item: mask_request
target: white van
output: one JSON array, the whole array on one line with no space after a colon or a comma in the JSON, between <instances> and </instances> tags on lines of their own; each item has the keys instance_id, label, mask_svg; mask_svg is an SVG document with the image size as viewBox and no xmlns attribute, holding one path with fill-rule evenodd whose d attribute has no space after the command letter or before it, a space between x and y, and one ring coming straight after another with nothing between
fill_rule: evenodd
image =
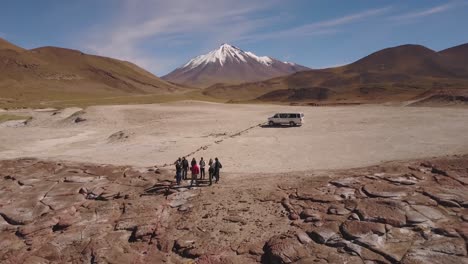
<instances>
[{"instance_id":1,"label":"white van","mask_svg":"<svg viewBox=\"0 0 468 264\"><path fill-rule=\"evenodd\" d=\"M302 113L276 113L275 115L269 118L268 119L268 123L270 126L279 125L301 126L303 124L304 120L304 114Z\"/></svg>"}]
</instances>

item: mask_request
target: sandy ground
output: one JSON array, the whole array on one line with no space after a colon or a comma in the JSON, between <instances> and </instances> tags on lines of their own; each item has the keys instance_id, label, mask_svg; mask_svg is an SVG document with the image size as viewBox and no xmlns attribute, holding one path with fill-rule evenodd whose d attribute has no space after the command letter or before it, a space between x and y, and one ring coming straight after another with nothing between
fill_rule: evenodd
<instances>
[{"instance_id":1,"label":"sandy ground","mask_svg":"<svg viewBox=\"0 0 468 264\"><path fill-rule=\"evenodd\" d=\"M220 104L197 102L177 102L179 103L144 105L104 106L89 107L79 116L87 120L77 123L73 122L77 115L69 117L81 109L65 109L56 114L52 111L23 110L10 113L33 116L32 121L23 126L17 122L0 126L0 159L9 159L19 157L33 157L123 165L150 166L171 163L178 157L199 151L192 155L198 158L220 157L225 172L249 173L270 173L319 169L339 169L365 166L385 161L468 153L468 109L370 106L340 107L297 107L293 106ZM267 117L281 111L288 112L304 112L305 124L301 127L262 127L257 125L266 122Z\"/></svg>"}]
</instances>

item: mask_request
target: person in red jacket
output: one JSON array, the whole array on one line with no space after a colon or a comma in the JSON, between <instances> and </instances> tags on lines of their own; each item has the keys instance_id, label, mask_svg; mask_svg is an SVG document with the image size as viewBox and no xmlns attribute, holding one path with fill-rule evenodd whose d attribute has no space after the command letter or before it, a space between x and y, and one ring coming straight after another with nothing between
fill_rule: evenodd
<instances>
[{"instance_id":1,"label":"person in red jacket","mask_svg":"<svg viewBox=\"0 0 468 264\"><path fill-rule=\"evenodd\" d=\"M197 179L199 172L200 174L200 169L197 163L195 163L191 168L192 177L190 186L194 185L193 184L194 181L196 185L197 183Z\"/></svg>"}]
</instances>

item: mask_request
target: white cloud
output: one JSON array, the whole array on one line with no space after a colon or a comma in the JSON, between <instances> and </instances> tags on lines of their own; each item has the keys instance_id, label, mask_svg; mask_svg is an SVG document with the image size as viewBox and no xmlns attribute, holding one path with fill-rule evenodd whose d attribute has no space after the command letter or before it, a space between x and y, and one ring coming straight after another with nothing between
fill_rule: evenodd
<instances>
[{"instance_id":1,"label":"white cloud","mask_svg":"<svg viewBox=\"0 0 468 264\"><path fill-rule=\"evenodd\" d=\"M372 17L377 16L383 14L391 9L390 7L383 7L385 8L371 9L352 14L327 20L320 21L278 31L272 32L267 33L254 36L249 36L244 39L249 40L284 38L300 36L322 35L327 34L332 34L338 32L338 27L344 25L352 23Z\"/></svg>"},{"instance_id":2,"label":"white cloud","mask_svg":"<svg viewBox=\"0 0 468 264\"><path fill-rule=\"evenodd\" d=\"M195 1L187 0L171 1L149 0L122 0L120 7L120 12L113 23L96 29L85 41L87 49L98 54L131 61L153 72L163 72L173 67L176 62L175 56L153 55L157 52L147 52L140 47L147 42L153 42L160 46L181 43L189 43L193 41L200 41L199 45L208 45L212 48L214 43L234 41L243 35L252 32L265 25L273 18L258 16L257 12L268 9L277 2L277 0L266 2L258 0L240 0L236 1L226 0L203 0Z\"/></svg>"},{"instance_id":3,"label":"white cloud","mask_svg":"<svg viewBox=\"0 0 468 264\"><path fill-rule=\"evenodd\" d=\"M292 37L300 37L316 35L333 34L339 31L341 26L357 22L386 13L391 8L387 7L366 10L336 18L305 24L290 28L271 31L265 31L269 28L278 28L284 21L284 16L279 16L273 11L277 11L279 6L289 4L278 0L263 1L259 0L200 0L196 1L188 0L169 1L157 0L120 0L119 10L114 19L107 24L95 28L81 41L88 51L102 55L130 61L154 73L165 73L179 66L181 62L190 59L180 57L172 51L165 53L166 50L174 50L169 47L182 47L186 45L207 51L216 45L227 41L234 44Z\"/></svg>"},{"instance_id":4,"label":"white cloud","mask_svg":"<svg viewBox=\"0 0 468 264\"><path fill-rule=\"evenodd\" d=\"M410 20L424 17L429 16L440 13L445 12L456 7L458 5L455 3L448 3L450 4L445 4L426 9L407 13L401 15L390 17L390 19L395 20Z\"/></svg>"}]
</instances>

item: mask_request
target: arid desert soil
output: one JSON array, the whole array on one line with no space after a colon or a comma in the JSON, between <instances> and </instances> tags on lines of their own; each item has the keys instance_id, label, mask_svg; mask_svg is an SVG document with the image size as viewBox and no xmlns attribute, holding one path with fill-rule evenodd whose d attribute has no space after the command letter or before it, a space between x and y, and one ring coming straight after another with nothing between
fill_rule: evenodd
<instances>
[{"instance_id":1,"label":"arid desert soil","mask_svg":"<svg viewBox=\"0 0 468 264\"><path fill-rule=\"evenodd\" d=\"M121 165L149 166L169 164L181 156L212 158L219 157L226 172L249 173L273 173L322 169L339 169L366 166L385 161L468 153L468 109L368 106L338 107L296 107L290 106L221 104L187 101L175 103L147 105L97 106L85 109L71 108L58 111L35 111L31 110L9 111L5 113L32 117L25 126L22 121L12 121L0 124L0 159L28 157ZM261 127L268 117L280 111L289 112L304 112L305 124L301 127Z\"/></svg>"},{"instance_id":2,"label":"arid desert soil","mask_svg":"<svg viewBox=\"0 0 468 264\"><path fill-rule=\"evenodd\" d=\"M220 183L208 186L206 181L190 189L186 180L181 187L173 185L173 172L162 169L143 168L27 159L0 161L0 263L198 263L203 264L240 263L401 263L408 264L431 263L467 263L468 219L468 155L400 162L390 162L375 166L354 169L275 174L249 174L250 178L234 173L222 174Z\"/></svg>"},{"instance_id":3,"label":"arid desert soil","mask_svg":"<svg viewBox=\"0 0 468 264\"><path fill-rule=\"evenodd\" d=\"M468 219L468 109L367 106L345 107L296 107L265 105L224 105L196 102L181 102L161 105L100 106L83 108L5 111L9 114L33 118L0 123L0 263L8 263L320 263L467 263ZM218 156L223 164L220 183L210 185L205 178L192 188L187 181L175 186L173 166L166 165L183 155L208 158ZM305 113L306 123L301 127L263 127L267 117L279 111Z\"/></svg>"}]
</instances>

